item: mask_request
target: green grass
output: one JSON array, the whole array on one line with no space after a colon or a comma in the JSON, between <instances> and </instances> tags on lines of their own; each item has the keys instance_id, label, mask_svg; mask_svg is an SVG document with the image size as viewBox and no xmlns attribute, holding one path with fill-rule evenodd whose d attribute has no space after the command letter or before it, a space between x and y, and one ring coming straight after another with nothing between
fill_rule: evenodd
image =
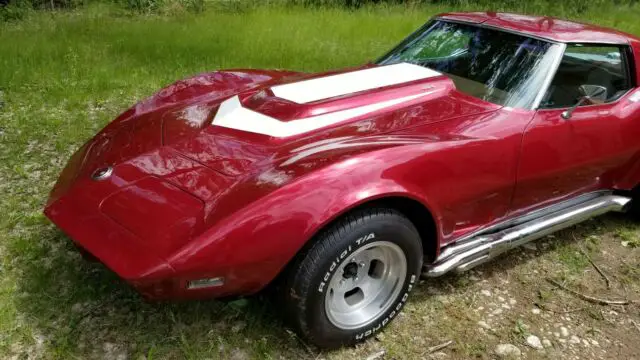
<instances>
[{"instance_id":1,"label":"green grass","mask_svg":"<svg viewBox=\"0 0 640 360\"><path fill-rule=\"evenodd\" d=\"M41 209L61 167L74 149L128 106L174 80L202 72L225 68L281 68L316 71L362 64L379 56L435 13L452 9L438 6L404 7L400 6L367 8L355 11L337 9L271 8L245 9L237 14L212 10L196 15L182 13L174 16L131 16L100 4L73 12L33 13L24 21L0 24L0 143L0 359L21 353L38 358L84 358L126 353L133 358L225 358L243 351L252 358L310 358L310 352L297 338L282 327L270 304L257 298L245 303L223 304L215 301L180 304L147 304L106 270L83 261L64 236L41 215ZM587 10L579 15L582 19L640 34L636 7ZM545 9L538 3L523 3L518 10L530 12ZM560 9L555 15L578 16L573 9ZM400 357L410 356L412 349L404 347L396 350ZM331 355L349 358L351 349ZM470 345L473 353L481 351Z\"/></svg>"}]
</instances>

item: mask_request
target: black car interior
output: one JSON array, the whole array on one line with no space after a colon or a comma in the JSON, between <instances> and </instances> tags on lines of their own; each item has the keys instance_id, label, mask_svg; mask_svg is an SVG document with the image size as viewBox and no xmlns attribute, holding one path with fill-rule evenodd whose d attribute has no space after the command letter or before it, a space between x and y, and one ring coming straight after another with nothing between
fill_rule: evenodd
<instances>
[{"instance_id":1,"label":"black car interior","mask_svg":"<svg viewBox=\"0 0 640 360\"><path fill-rule=\"evenodd\" d=\"M579 56L574 53L565 54L548 90L539 107L544 108L563 108L575 105L583 95L579 89L581 85L598 85L606 88L606 102L615 101L632 87L628 73L624 52L619 52L620 56L584 54L588 56ZM587 101L584 105L590 105Z\"/></svg>"}]
</instances>

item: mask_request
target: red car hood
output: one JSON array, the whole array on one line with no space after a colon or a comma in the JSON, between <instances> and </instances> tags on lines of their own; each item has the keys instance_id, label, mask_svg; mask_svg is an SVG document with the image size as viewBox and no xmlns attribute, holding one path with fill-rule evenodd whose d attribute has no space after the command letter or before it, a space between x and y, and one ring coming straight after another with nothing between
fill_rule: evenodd
<instances>
[{"instance_id":1,"label":"red car hood","mask_svg":"<svg viewBox=\"0 0 640 360\"><path fill-rule=\"evenodd\" d=\"M399 131L408 127L438 122L455 117L496 110L500 107L481 101L458 92L450 79L434 71L416 65L398 64L378 67L368 67L312 76L299 74L280 77L239 92L221 101L217 99L196 102L164 116L164 142L181 153L225 175L241 175L262 159L274 162L293 149L320 141L324 144L330 143L332 138L360 138Z\"/></svg>"}]
</instances>

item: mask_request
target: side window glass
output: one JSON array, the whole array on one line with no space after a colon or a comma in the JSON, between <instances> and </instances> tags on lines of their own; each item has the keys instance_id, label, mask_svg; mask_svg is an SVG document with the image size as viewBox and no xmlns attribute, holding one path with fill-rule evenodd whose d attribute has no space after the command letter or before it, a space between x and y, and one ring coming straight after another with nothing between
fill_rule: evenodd
<instances>
[{"instance_id":1,"label":"side window glass","mask_svg":"<svg viewBox=\"0 0 640 360\"><path fill-rule=\"evenodd\" d=\"M596 104L600 101L609 102L614 101L631 88L631 82L629 78L628 65L624 47L612 46L594 46L568 45L556 74L541 104L540 108L564 108L574 106L584 95L584 89L591 89L598 87L602 94L597 101L583 101L583 105L591 105Z\"/></svg>"}]
</instances>

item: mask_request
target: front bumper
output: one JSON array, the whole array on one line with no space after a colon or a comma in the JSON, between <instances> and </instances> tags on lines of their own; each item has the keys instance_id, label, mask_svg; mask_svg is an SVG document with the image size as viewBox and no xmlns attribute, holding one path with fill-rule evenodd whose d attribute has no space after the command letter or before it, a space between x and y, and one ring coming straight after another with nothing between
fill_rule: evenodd
<instances>
[{"instance_id":1,"label":"front bumper","mask_svg":"<svg viewBox=\"0 0 640 360\"><path fill-rule=\"evenodd\" d=\"M101 213L98 209L91 211L84 207L77 201L63 197L48 205L44 211L45 215L73 240L76 245L85 250L126 281L132 285L146 297L151 298L158 298L173 297L174 292L179 291L179 284L173 280L175 273L171 266L164 260L154 255L153 251L138 238Z\"/></svg>"},{"instance_id":2,"label":"front bumper","mask_svg":"<svg viewBox=\"0 0 640 360\"><path fill-rule=\"evenodd\" d=\"M47 217L72 239L73 243L113 271L146 298L153 300L166 300L201 299L227 297L254 293L265 285L265 281L256 281L255 277L264 272L264 264L222 265L216 266L211 262L207 269L178 271L157 252L163 247L147 239L143 239L100 210L93 199L84 194L87 190L80 187L72 187L68 193L49 203L44 212ZM223 283L216 286L194 287L193 284L204 279L217 279L222 279Z\"/></svg>"}]
</instances>

